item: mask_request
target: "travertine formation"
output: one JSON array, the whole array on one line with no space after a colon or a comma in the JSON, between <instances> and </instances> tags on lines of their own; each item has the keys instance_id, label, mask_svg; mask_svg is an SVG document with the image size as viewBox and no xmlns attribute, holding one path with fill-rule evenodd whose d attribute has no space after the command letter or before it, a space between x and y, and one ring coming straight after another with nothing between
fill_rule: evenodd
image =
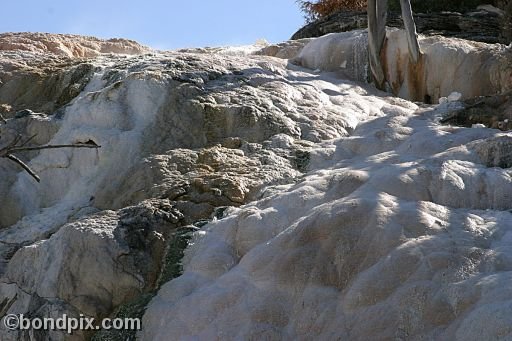
<instances>
[{"instance_id":1,"label":"travertine formation","mask_svg":"<svg viewBox=\"0 0 512 341\"><path fill-rule=\"evenodd\" d=\"M370 340L406 339L449 340L509 339L512 335L510 277L512 273L511 139L510 134L493 129L444 126L438 120L461 106L456 100L437 105L417 104L376 90L364 82L367 72L364 32L356 32L270 46L254 54L251 49L193 49L177 52L156 52L142 49L140 54L82 55L60 55L29 50L40 43L37 39L16 51L0 51L0 104L8 123L0 125L0 148L17 132L34 137L33 144L91 142L102 146L97 150L48 150L20 155L41 177L40 185L10 162L0 158L0 315L22 313L32 317L87 316L100 318L128 312L142 318L142 330L135 335L141 340L337 339ZM497 62L511 53L503 46L469 45L459 40L424 38L420 41L431 61L453 54L458 57L461 80L442 79L440 97L457 90L467 97L495 83L494 91L507 91L509 73ZM113 335L78 332L71 335L57 331L8 331L0 324L0 340L54 340L113 339ZM389 32L388 69L401 82L412 74L393 69L407 49L400 32ZM426 62L427 87L438 84L435 75L454 67L446 60L439 72ZM495 72L490 83L478 78L482 64ZM115 336L124 340L136 337L133 333ZM78 46L91 38L78 38ZM467 83L475 92L465 93Z\"/></svg>"},{"instance_id":2,"label":"travertine formation","mask_svg":"<svg viewBox=\"0 0 512 341\"><path fill-rule=\"evenodd\" d=\"M0 51L24 51L43 54L52 54L65 57L74 58L85 58L96 57L102 54L120 54L135 55L151 51L148 47L143 46L132 40L115 38L106 40L93 37L65 34L31 33L2 33L0 36Z\"/></svg>"},{"instance_id":3,"label":"travertine formation","mask_svg":"<svg viewBox=\"0 0 512 341\"><path fill-rule=\"evenodd\" d=\"M462 94L464 98L502 93L512 90L512 45L488 44L438 36L432 37L419 36L419 40L423 54L418 64L411 63L405 33L400 30L388 30L386 43L381 56L388 90L397 96L407 99L429 103L438 103L439 98L449 96L451 92L456 91ZM331 34L309 41L295 58L294 62L305 67L325 71L335 71L350 79L363 81L367 78L366 55L367 36L365 31L353 31L343 33Z\"/></svg>"}]
</instances>

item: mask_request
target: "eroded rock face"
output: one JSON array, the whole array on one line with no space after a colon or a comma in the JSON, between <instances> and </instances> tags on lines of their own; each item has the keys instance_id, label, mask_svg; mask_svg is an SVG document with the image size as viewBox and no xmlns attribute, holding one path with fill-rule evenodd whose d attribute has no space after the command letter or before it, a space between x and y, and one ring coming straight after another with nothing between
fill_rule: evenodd
<instances>
[{"instance_id":1,"label":"eroded rock face","mask_svg":"<svg viewBox=\"0 0 512 341\"><path fill-rule=\"evenodd\" d=\"M509 44L512 40L509 31L510 14L506 14L501 8L505 9L505 3L498 8L491 5L483 5L468 12L462 13L449 11L424 13L415 11L413 15L418 33L426 35L439 35L481 42ZM344 32L360 29L366 29L368 25L366 12L341 11L315 21L304 26L293 35L291 40L318 37L326 34ZM400 11L390 11L387 18L387 27L403 28L403 22ZM424 4L424 9L429 7ZM461 11L461 7L455 10Z\"/></svg>"},{"instance_id":2,"label":"eroded rock face","mask_svg":"<svg viewBox=\"0 0 512 341\"><path fill-rule=\"evenodd\" d=\"M404 98L432 103L438 103L439 98L448 96L453 90L463 94L463 98L469 98L506 92L512 90L512 48L498 44L494 45L440 37L426 37L420 40L421 49L424 55L418 65L411 65L407 56L407 45L402 44L405 40L404 31L393 31L388 34L386 53L387 68L386 72L388 81L394 93Z\"/></svg>"},{"instance_id":3,"label":"eroded rock face","mask_svg":"<svg viewBox=\"0 0 512 341\"><path fill-rule=\"evenodd\" d=\"M65 225L49 238L19 249L10 260L0 285L0 293L7 302L3 307L3 314L23 313L27 316L43 318L48 311L55 310L78 318L80 314L92 317L104 317L109 315L114 308L144 292L154 289L161 270L162 261L169 238L184 221L184 216L169 200L153 200L143 202L137 206L125 208L117 212L111 211L104 211ZM0 329L2 340L18 340L27 337L21 332L7 331L3 325ZM48 336L52 339L64 339L64 333L50 332Z\"/></svg>"},{"instance_id":4,"label":"eroded rock face","mask_svg":"<svg viewBox=\"0 0 512 341\"><path fill-rule=\"evenodd\" d=\"M148 307L143 322L142 340L164 339L167 334L179 339L195 337L199 339L321 339L380 340L397 339L460 340L507 339L512 333L509 317L511 292L507 284L511 275L510 235L512 221L510 195L512 188L511 170L503 162L503 151L510 147L510 137L496 130L443 127L434 122L442 112L404 106L399 110L382 109L386 116L362 123L351 136L334 141L331 161L311 172L299 184L280 187L259 201L234 210L224 219L205 226L205 231L189 249L182 276L164 285Z\"/></svg>"},{"instance_id":5,"label":"eroded rock face","mask_svg":"<svg viewBox=\"0 0 512 341\"><path fill-rule=\"evenodd\" d=\"M148 305L139 338L145 340L189 339L379 339L404 338L487 339L510 334L509 307L510 237L510 136L493 129L442 126L438 122L450 107L418 105L376 90L359 80L365 80L365 33L355 33L271 46L253 55L254 49L194 49L129 56L112 54L81 60L36 52L2 51L0 62L6 82L0 88L7 123L0 127L0 148L17 131L29 136L38 133L33 144L91 142L102 146L97 150L67 149L20 154L41 177L40 185L14 165L0 159L0 226L0 312L36 316L86 315L97 318L111 316L118 308L142 295L156 295ZM451 48L470 61L475 51L490 58L487 71L495 70L494 79L507 79L494 62L509 51L503 47L478 45L474 51L461 43L431 38L432 56L441 56ZM25 100L13 98L25 75L41 75L53 85L43 95L44 81ZM92 335L81 333L40 332L40 339L83 340ZM174 249L175 233L199 229L181 259L184 245ZM32 340L35 334L0 330L1 340ZM389 32L390 42L401 42L401 32ZM70 84L78 84L73 95L61 95Z\"/></svg>"},{"instance_id":6,"label":"eroded rock face","mask_svg":"<svg viewBox=\"0 0 512 341\"><path fill-rule=\"evenodd\" d=\"M91 62L84 62L84 59L110 54L137 55L151 52L152 50L133 41L124 39L116 39L104 40L93 37L87 37L74 35L35 33L2 33L0 37L0 105L8 104L11 110L3 115L9 117L17 111L23 109L30 109L37 112L51 113L67 104L80 93L91 80L94 73L98 71L95 64Z\"/></svg>"},{"instance_id":7,"label":"eroded rock face","mask_svg":"<svg viewBox=\"0 0 512 341\"><path fill-rule=\"evenodd\" d=\"M27 109L40 113L51 113L67 104L80 93L91 80L96 67L92 64L50 54L36 54L29 52L0 51L0 102L4 108L2 115L8 118L14 116L17 111Z\"/></svg>"},{"instance_id":8,"label":"eroded rock face","mask_svg":"<svg viewBox=\"0 0 512 341\"><path fill-rule=\"evenodd\" d=\"M7 73L10 79L0 90L5 96L8 122L0 128L6 144L15 130L30 136L38 132L34 144L92 142L102 146L99 150L66 149L28 153L22 156L41 177L39 185L13 165L1 161L7 181L0 187L3 200L0 206L1 264L7 312L38 314L50 310L97 317L107 316L117 307L143 293L155 290L162 259L166 258L169 229L220 216L218 209L224 210L226 206L238 206L261 196L266 187L292 183L309 169L311 161L329 153L322 145L323 141L349 136L359 122L375 114L386 101L378 99L361 108L357 101L368 93L366 89L296 67L288 67L286 60L262 56L251 56L234 50L215 50L157 53L129 57L118 55L101 56L83 61L49 55L14 51L3 55L3 65L15 65ZM20 90L17 82L26 69L32 75L46 72L40 61L45 58L53 61L52 67L61 75L54 80L56 85L42 97L36 92L47 87L39 85L33 94L32 109L16 113L14 109L20 104L6 95ZM87 68L87 77L79 79L78 94L63 101L61 106L44 106L61 98L61 89L74 82L75 69ZM139 202L156 199L170 201L176 220L164 231L165 223L159 223L161 206ZM143 228L136 228L135 237L131 236L124 218L125 210L138 212L143 205ZM29 337L3 330L0 335L13 339ZM342 91L349 91L355 97L341 100ZM63 334L53 333L52 339L69 338ZM85 262L93 263L88 271L84 270ZM45 113L35 110L43 107L47 109Z\"/></svg>"},{"instance_id":9,"label":"eroded rock face","mask_svg":"<svg viewBox=\"0 0 512 341\"><path fill-rule=\"evenodd\" d=\"M236 206L247 202L250 197L254 198L262 183L269 184L280 178L284 184L300 175L295 163L295 156L292 151L285 149L281 155L270 149L264 150L261 145L247 143L243 146L234 144L234 148L226 148L219 145L197 151L186 149L169 150L165 155L156 155L144 160L132 170L120 187L126 189L125 193L117 193L114 198L110 199L100 196L95 201L102 206L124 207L126 202L137 202L140 197L164 197L174 200L176 199L208 204L213 208L219 206ZM299 145L297 150L302 150ZM108 195L114 196L113 192Z\"/></svg>"},{"instance_id":10,"label":"eroded rock face","mask_svg":"<svg viewBox=\"0 0 512 341\"><path fill-rule=\"evenodd\" d=\"M2 33L0 36L0 51L25 51L29 52L54 55L72 58L81 58L96 57L102 54L124 54L133 55L151 52L149 48L141 45L134 41L126 39L111 39L107 40L83 36L67 34L27 33Z\"/></svg>"},{"instance_id":11,"label":"eroded rock face","mask_svg":"<svg viewBox=\"0 0 512 341\"><path fill-rule=\"evenodd\" d=\"M438 36L429 37L419 36L419 42L423 54L418 65L413 65L409 60L405 32L401 30L388 30L382 60L389 91L398 96L410 100L431 103L438 103L439 98L448 96L455 90L463 95L463 99L506 92L512 90L512 47L498 44L488 44ZM367 52L367 36L365 31L352 31L343 33L331 34L310 41L292 61L296 64L313 69L336 72L347 78L365 82L368 78L367 58L364 57Z\"/></svg>"},{"instance_id":12,"label":"eroded rock face","mask_svg":"<svg viewBox=\"0 0 512 341\"><path fill-rule=\"evenodd\" d=\"M269 45L264 47L256 52L256 54L266 55L279 58L288 59L292 59L298 55L305 45L309 43L313 39L305 38L304 39L292 40L286 41L281 43Z\"/></svg>"}]
</instances>

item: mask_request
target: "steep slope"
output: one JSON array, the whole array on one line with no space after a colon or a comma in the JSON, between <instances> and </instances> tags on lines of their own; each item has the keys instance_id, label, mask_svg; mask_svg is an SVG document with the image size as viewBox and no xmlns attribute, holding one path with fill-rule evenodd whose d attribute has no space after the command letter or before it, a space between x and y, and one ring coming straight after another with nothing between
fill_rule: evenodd
<instances>
[{"instance_id":1,"label":"steep slope","mask_svg":"<svg viewBox=\"0 0 512 341\"><path fill-rule=\"evenodd\" d=\"M41 178L40 184L8 162L0 159L5 180L1 189L0 222L5 228L0 231L2 312L42 316L49 311L98 317L108 316L116 307L155 289L164 268L165 250L176 232L218 214L227 206L238 206L258 197L264 186L294 182L308 167L310 156L323 140L347 136L372 110L345 112L333 99L340 87L301 68L286 68L286 61L263 56L245 56L236 51L222 50L215 52L152 53L136 56L112 55L80 60L24 52L4 55L3 66L21 58L26 65L22 69L39 70L41 58L82 66L91 65L89 77L78 94L54 112L9 111L6 116L11 117L0 132L7 143L16 130L29 136L36 134L35 144L94 141L102 149L89 151L69 149L45 151L24 155ZM49 104L61 97L60 89L68 83L69 77L61 77L46 94ZM4 341L29 336L3 329L1 336ZM70 338L63 333L51 332L51 339ZM75 71L65 65L58 69L66 76ZM149 217L138 222L136 212L142 212ZM99 211L128 207L123 211ZM354 85L359 92L363 95L366 91Z\"/></svg>"},{"instance_id":2,"label":"steep slope","mask_svg":"<svg viewBox=\"0 0 512 341\"><path fill-rule=\"evenodd\" d=\"M253 55L254 48L191 49L172 52L137 50L143 54L127 55L131 48L118 54L60 55L59 51L30 50L40 42L30 34L24 50L0 52L0 100L8 121L0 126L1 148L17 132L34 137L33 144L91 142L102 146L97 150L64 149L20 154L41 177L40 184L12 164L0 158L0 226L0 315L22 313L33 317L86 316L101 318L125 311L135 303L134 317L144 315L140 340L193 339L420 339L483 339L509 336L510 292L504 284L510 275L510 164L511 136L493 129L441 126L438 118L459 105L453 101L439 106L422 105L381 92L362 82L366 69L365 32L356 32L270 46ZM471 49L458 40L431 38L421 40L431 62L453 52L464 62L459 74L485 59L487 70L494 70L495 92L509 89L508 66L501 63L511 53L506 47L481 44ZM50 339L55 340L80 340L92 337L91 332L11 331L0 325L0 340ZM403 34L390 31L390 45L400 57ZM45 37L72 46L85 42L67 37ZM390 67L388 71L402 81L412 75ZM453 89L445 78L440 96ZM430 77L445 71L422 70ZM390 66L399 64L399 59L388 58ZM455 78L451 86L465 83Z\"/></svg>"},{"instance_id":3,"label":"steep slope","mask_svg":"<svg viewBox=\"0 0 512 341\"><path fill-rule=\"evenodd\" d=\"M141 340L159 340L170 334L175 339L237 339L304 340L313 339L382 340L397 339L460 340L505 339L511 336L510 309L511 243L510 238L512 219L510 199L512 181L510 169L497 168L503 158L508 158L512 139L510 135L483 128L471 129L439 126L434 120L439 113L408 107L398 108L382 107L386 115L360 125L351 136L326 145L332 152L327 167L324 162L297 184L277 188L260 201L234 210L224 219L207 225L188 252L183 275L163 286L145 313Z\"/></svg>"}]
</instances>

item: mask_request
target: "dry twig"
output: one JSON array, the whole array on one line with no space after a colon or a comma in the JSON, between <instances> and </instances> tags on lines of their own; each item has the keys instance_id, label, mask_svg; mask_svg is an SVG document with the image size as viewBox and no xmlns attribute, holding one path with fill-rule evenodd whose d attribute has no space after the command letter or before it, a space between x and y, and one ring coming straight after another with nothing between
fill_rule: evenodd
<instances>
[{"instance_id":1,"label":"dry twig","mask_svg":"<svg viewBox=\"0 0 512 341\"><path fill-rule=\"evenodd\" d=\"M22 142L23 138L21 134L18 134L7 146L0 149L0 157L8 159L19 165L23 169L38 182L40 182L40 178L35 171L31 169L28 165L12 153L31 151L50 149L73 148L93 148L97 149L102 147L91 141L85 143L65 144L55 145L27 146L29 142L33 140L36 135L31 136L26 140ZM0 115L0 119L5 123L4 118Z\"/></svg>"}]
</instances>

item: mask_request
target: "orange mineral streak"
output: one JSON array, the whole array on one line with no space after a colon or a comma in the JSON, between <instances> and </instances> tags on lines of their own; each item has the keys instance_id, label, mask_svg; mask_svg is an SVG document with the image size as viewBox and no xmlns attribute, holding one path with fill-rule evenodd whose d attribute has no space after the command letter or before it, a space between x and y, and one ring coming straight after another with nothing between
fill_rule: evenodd
<instances>
[{"instance_id":1,"label":"orange mineral streak","mask_svg":"<svg viewBox=\"0 0 512 341\"><path fill-rule=\"evenodd\" d=\"M410 58L404 31L389 31L381 53L381 61L387 84L387 90L398 96L409 100L430 103L437 103L441 97L447 97L453 92L461 93L463 99L471 98L477 96L489 96L507 92L512 89L512 48L497 44L487 44L452 38L438 37L420 37L422 53L418 63L414 64Z\"/></svg>"},{"instance_id":2,"label":"orange mineral streak","mask_svg":"<svg viewBox=\"0 0 512 341\"><path fill-rule=\"evenodd\" d=\"M410 59L407 63L408 70L407 77L407 83L410 95L411 100L418 101L425 101L426 98L431 98L431 95L428 94L426 90L425 73L425 55L421 54L419 59L417 63L413 63Z\"/></svg>"}]
</instances>

